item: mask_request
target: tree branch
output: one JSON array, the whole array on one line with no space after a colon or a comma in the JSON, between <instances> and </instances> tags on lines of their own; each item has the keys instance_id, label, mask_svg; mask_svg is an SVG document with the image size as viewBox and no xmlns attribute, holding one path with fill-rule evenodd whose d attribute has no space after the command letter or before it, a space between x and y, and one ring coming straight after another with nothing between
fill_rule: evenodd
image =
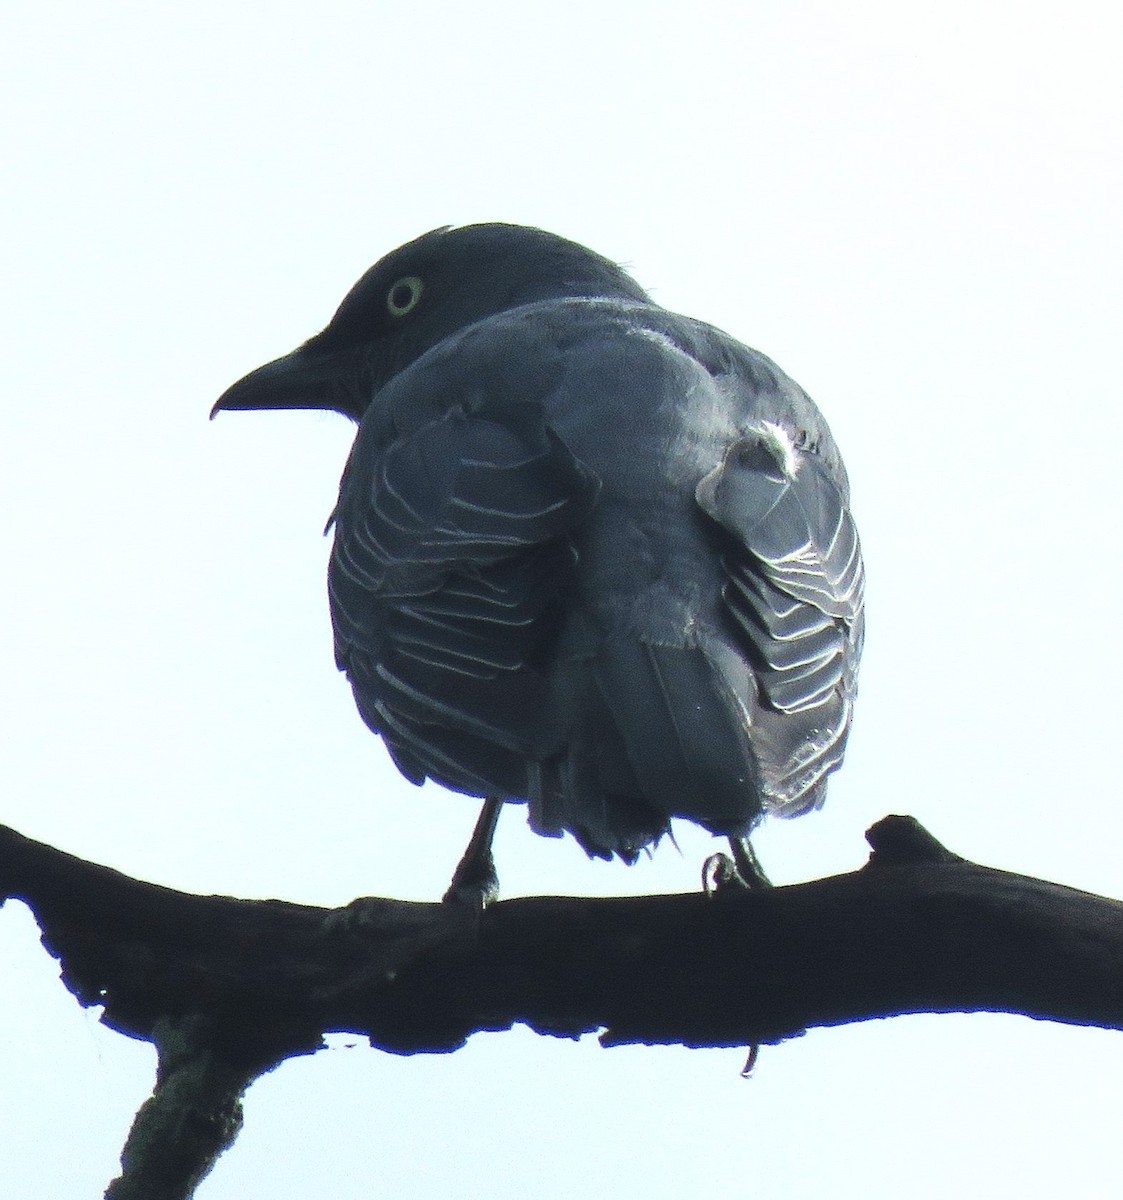
<instances>
[{"instance_id":1,"label":"tree branch","mask_svg":"<svg viewBox=\"0 0 1123 1200\"><path fill-rule=\"evenodd\" d=\"M103 1021L115 1030L156 1043L161 1063L154 1097L140 1111L123 1158L124 1173L107 1194L114 1200L185 1198L238 1130L240 1094L253 1079L291 1056L315 1052L327 1030L364 1034L374 1046L397 1053L454 1051L474 1032L525 1024L540 1032L573 1038L599 1029L602 1042L726 1046L777 1042L807 1029L913 1012L1002 1011L1071 1023L1123 1029L1123 903L976 865L949 852L910 817L888 817L869 830L872 858L855 873L773 890L605 899L538 897L503 901L476 915L465 907L367 898L335 911L286 903L195 896L151 885L70 856L0 826L0 895L25 901L38 919L45 947L61 961L63 982L83 1005L104 1005Z\"/></svg>"}]
</instances>

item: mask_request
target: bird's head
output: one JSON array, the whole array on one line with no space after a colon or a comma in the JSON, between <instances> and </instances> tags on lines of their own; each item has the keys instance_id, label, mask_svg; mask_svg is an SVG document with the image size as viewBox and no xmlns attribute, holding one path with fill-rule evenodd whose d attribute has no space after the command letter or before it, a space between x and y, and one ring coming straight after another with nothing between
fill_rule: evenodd
<instances>
[{"instance_id":1,"label":"bird's head","mask_svg":"<svg viewBox=\"0 0 1123 1200\"><path fill-rule=\"evenodd\" d=\"M211 411L257 409L327 409L360 420L377 389L444 338L484 318L525 304L566 297L609 297L647 302L648 296L619 266L575 243L534 228L494 223L436 229L392 252L369 269L347 294L328 326L296 350L246 375L224 393Z\"/></svg>"}]
</instances>

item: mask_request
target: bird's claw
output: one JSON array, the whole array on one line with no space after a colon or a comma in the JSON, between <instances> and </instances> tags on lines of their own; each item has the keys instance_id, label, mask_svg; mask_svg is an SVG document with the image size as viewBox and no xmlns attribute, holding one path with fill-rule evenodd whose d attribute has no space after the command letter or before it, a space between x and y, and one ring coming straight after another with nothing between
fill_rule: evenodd
<instances>
[{"instance_id":1,"label":"bird's claw","mask_svg":"<svg viewBox=\"0 0 1123 1200\"><path fill-rule=\"evenodd\" d=\"M742 1078L750 1078L758 1058L760 1048L759 1044L752 1044L749 1048L745 1063L741 1070L740 1074Z\"/></svg>"},{"instance_id":2,"label":"bird's claw","mask_svg":"<svg viewBox=\"0 0 1123 1200\"><path fill-rule=\"evenodd\" d=\"M464 905L478 912L482 912L497 900L499 895L498 880L493 883L451 885L442 898L442 904Z\"/></svg>"},{"instance_id":3,"label":"bird's claw","mask_svg":"<svg viewBox=\"0 0 1123 1200\"><path fill-rule=\"evenodd\" d=\"M703 863L702 872L702 887L706 896L712 898L731 889L745 890L748 886L739 874L733 860L726 854L719 852L709 856Z\"/></svg>"},{"instance_id":4,"label":"bird's claw","mask_svg":"<svg viewBox=\"0 0 1123 1200\"><path fill-rule=\"evenodd\" d=\"M492 860L489 854L485 862L472 861L469 865L465 860L458 867L448 888L442 898L442 903L464 905L477 912L481 912L495 902L499 895L499 880Z\"/></svg>"},{"instance_id":5,"label":"bird's claw","mask_svg":"<svg viewBox=\"0 0 1123 1200\"><path fill-rule=\"evenodd\" d=\"M371 896L357 898L340 907L329 910L323 918L323 931L331 938L355 939L382 932L386 924L390 903L383 898Z\"/></svg>"}]
</instances>

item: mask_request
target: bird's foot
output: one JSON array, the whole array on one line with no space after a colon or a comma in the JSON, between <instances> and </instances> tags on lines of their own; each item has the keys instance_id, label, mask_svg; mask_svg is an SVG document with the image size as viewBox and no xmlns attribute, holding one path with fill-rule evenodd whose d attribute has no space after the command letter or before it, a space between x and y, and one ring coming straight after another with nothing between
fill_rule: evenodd
<instances>
[{"instance_id":1,"label":"bird's foot","mask_svg":"<svg viewBox=\"0 0 1123 1200\"><path fill-rule=\"evenodd\" d=\"M709 856L703 863L702 872L702 887L706 896L713 897L731 889L744 890L747 886L738 874L734 862L728 855L719 852Z\"/></svg>"},{"instance_id":2,"label":"bird's foot","mask_svg":"<svg viewBox=\"0 0 1123 1200\"><path fill-rule=\"evenodd\" d=\"M342 906L328 911L323 918L323 929L329 938L353 941L363 941L375 936L381 936L394 929L403 919L402 913L409 909L422 910L421 905L374 896L362 896L354 899Z\"/></svg>"},{"instance_id":3,"label":"bird's foot","mask_svg":"<svg viewBox=\"0 0 1123 1200\"><path fill-rule=\"evenodd\" d=\"M484 803L468 846L456 868L450 885L442 899L442 903L464 905L477 912L484 910L498 899L499 882L491 850L491 846L503 801L490 796Z\"/></svg>"},{"instance_id":4,"label":"bird's foot","mask_svg":"<svg viewBox=\"0 0 1123 1200\"><path fill-rule=\"evenodd\" d=\"M378 897L360 897L340 907L328 910L323 919L322 928L329 938L350 938L369 929L376 929L381 915Z\"/></svg>"},{"instance_id":5,"label":"bird's foot","mask_svg":"<svg viewBox=\"0 0 1123 1200\"><path fill-rule=\"evenodd\" d=\"M442 903L465 905L476 911L484 910L499 898L499 882L492 857L489 852L485 859L468 861L467 857L460 862L442 899Z\"/></svg>"},{"instance_id":6,"label":"bird's foot","mask_svg":"<svg viewBox=\"0 0 1123 1200\"><path fill-rule=\"evenodd\" d=\"M765 890L773 886L765 874L747 837L729 837L733 858L723 853L716 853L708 857L703 864L702 875L703 890L707 896L713 896L732 889Z\"/></svg>"}]
</instances>

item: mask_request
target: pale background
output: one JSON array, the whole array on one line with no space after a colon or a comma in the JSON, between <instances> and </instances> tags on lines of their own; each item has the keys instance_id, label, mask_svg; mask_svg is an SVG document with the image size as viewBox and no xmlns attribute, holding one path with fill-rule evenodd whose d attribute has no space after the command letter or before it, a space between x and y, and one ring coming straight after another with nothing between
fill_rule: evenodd
<instances>
[{"instance_id":1,"label":"pale background","mask_svg":"<svg viewBox=\"0 0 1123 1200\"><path fill-rule=\"evenodd\" d=\"M849 870L864 861L863 829L886 812L913 812L956 851L983 862L1121 896L1120 403L1123 22L1117 5L997 3L448 3L76 3L13 4L0 19L3 337L0 425L0 821L72 852L176 888L335 905L365 892L432 899L442 890L476 813L472 802L399 780L332 667L321 536L352 429L322 414L230 414L208 425L207 409L230 381L320 329L354 279L382 253L436 225L495 219L545 226L627 263L662 304L715 322L776 359L823 405L848 459L869 571L869 638L852 752L821 815L767 829L758 847L779 882ZM338 1048L284 1066L248 1094L246 1132L198 1193L200 1198L531 1197L1097 1197L1117 1194L1123 1090L1123 1036L988 1015L907 1018L821 1032L766 1052L748 1083L737 1051L612 1049L515 1033L479 1036L455 1056L396 1059L340 1038ZM64 992L22 906L0 912L0 1194L26 1200L98 1197L152 1076L153 1050L107 1031ZM511 809L496 846L506 895L693 889L710 840L689 829L634 869L587 862L575 843L535 839Z\"/></svg>"}]
</instances>

